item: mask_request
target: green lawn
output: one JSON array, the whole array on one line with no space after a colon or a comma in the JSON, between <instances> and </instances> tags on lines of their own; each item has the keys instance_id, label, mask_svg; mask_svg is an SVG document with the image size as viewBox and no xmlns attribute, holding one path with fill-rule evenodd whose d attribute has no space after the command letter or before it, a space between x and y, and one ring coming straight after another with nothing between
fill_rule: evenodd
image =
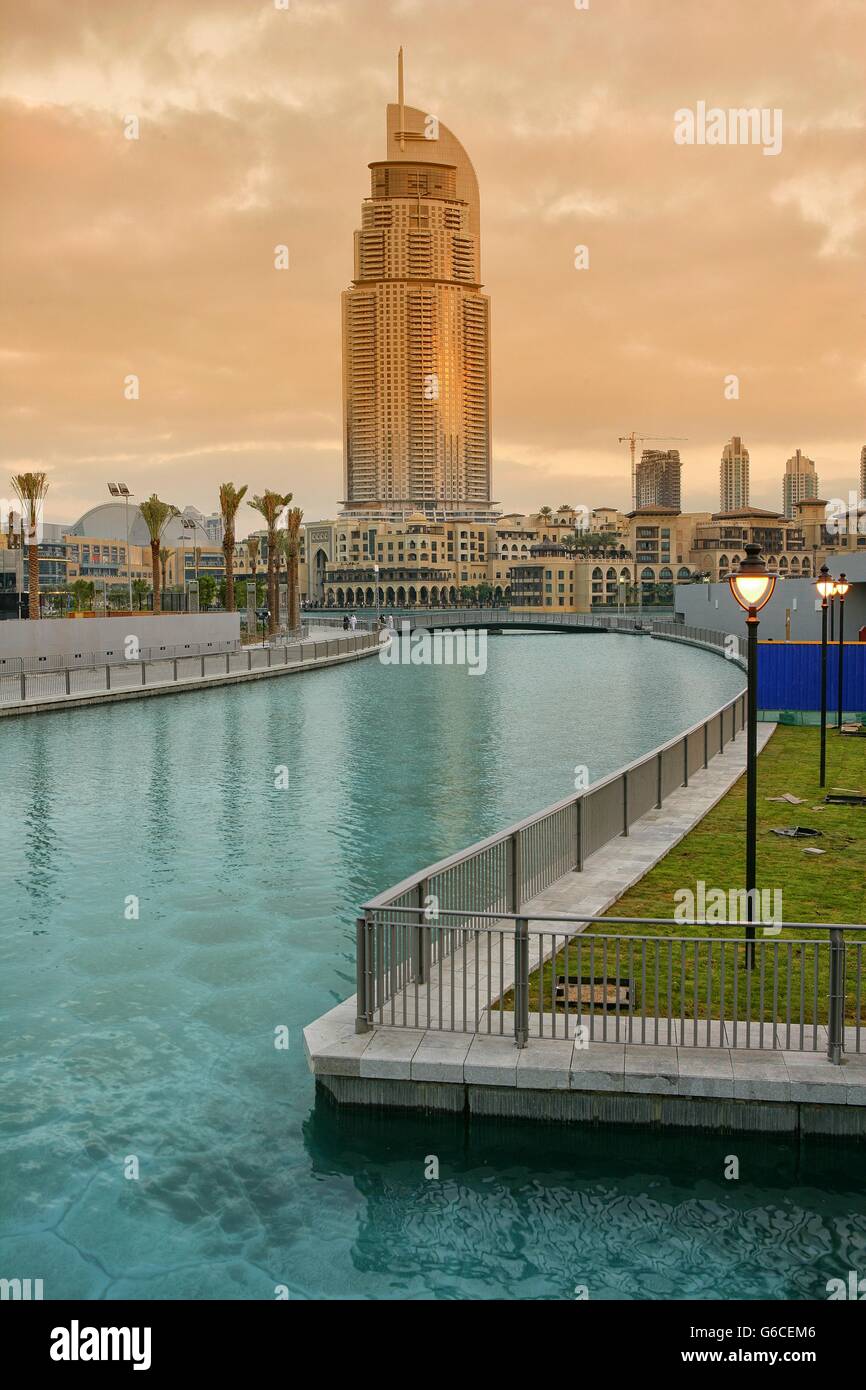
<instances>
[{"instance_id":1,"label":"green lawn","mask_svg":"<svg viewBox=\"0 0 866 1390\"><path fill-rule=\"evenodd\" d=\"M569 948L568 973L585 979L616 975L631 982L632 1012L666 1015L669 1002L674 1014L692 1018L718 1017L723 993L726 1017L733 1017L736 961L737 1017L744 1018L749 1000L752 1017L826 1021L829 952L826 933L788 931L766 936L758 926L754 968L747 972L746 948L733 946L733 937L742 940L744 929L706 924L648 927L604 926L600 923L588 928ZM817 729L779 726L758 761L758 889L781 889L783 920L866 923L866 807L825 805L818 783L819 734ZM725 892L742 886L744 871L745 780L744 776L698 826L610 909L607 916L674 917L677 890L696 889L697 880ZM866 740L839 736L831 729L828 733L827 787L866 791ZM848 934L846 978L846 1021L854 1023L858 1008L857 978L862 975L860 1014L866 1006L866 931ZM565 974L564 951L530 978L530 1010L552 1008L552 976ZM822 837L811 841L780 839L770 828L794 825L819 828ZM805 798L799 806L767 800L784 792ZM667 942L671 936L691 938L685 947ZM732 942L724 947L724 981L718 937ZM810 844L827 852L818 856L802 852ZM774 1000L771 982L775 964L779 985ZM503 1002L506 1009L514 1006L511 992ZM611 935L629 938L617 947ZM817 987L817 1020L813 1006Z\"/></svg>"}]
</instances>

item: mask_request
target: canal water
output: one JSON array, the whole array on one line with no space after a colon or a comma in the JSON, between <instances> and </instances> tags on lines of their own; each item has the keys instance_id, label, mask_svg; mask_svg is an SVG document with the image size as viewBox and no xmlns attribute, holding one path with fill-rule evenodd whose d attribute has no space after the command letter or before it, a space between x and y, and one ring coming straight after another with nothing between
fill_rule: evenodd
<instances>
[{"instance_id":1,"label":"canal water","mask_svg":"<svg viewBox=\"0 0 866 1390\"><path fill-rule=\"evenodd\" d=\"M579 765L598 779L708 713L741 688L741 672L711 654L626 636L511 635L489 638L486 673L365 662L297 677L16 720L1 724L3 812L0 822L3 1011L0 1083L0 1277L42 1278L46 1298L272 1298L280 1285L294 1298L556 1298L707 1297L822 1297L826 1280L866 1266L864 1208L843 1149L795 1152L787 1142L545 1128L338 1114L315 1098L302 1047L302 1026L353 991L353 920L358 903L403 875L569 793ZM740 1180L723 1179L726 1154L740 1155Z\"/></svg>"}]
</instances>

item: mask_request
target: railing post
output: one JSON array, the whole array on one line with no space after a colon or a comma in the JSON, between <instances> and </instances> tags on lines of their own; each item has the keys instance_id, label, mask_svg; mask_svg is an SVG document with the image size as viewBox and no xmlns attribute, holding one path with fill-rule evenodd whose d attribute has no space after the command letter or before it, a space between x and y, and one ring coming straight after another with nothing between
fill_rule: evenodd
<instances>
[{"instance_id":1,"label":"railing post","mask_svg":"<svg viewBox=\"0 0 866 1390\"><path fill-rule=\"evenodd\" d=\"M704 753L704 765L705 771L708 767L708 725L705 721L703 729Z\"/></svg>"},{"instance_id":2,"label":"railing post","mask_svg":"<svg viewBox=\"0 0 866 1390\"><path fill-rule=\"evenodd\" d=\"M173 660L173 681L177 683L178 677L178 662L176 656Z\"/></svg>"},{"instance_id":3,"label":"railing post","mask_svg":"<svg viewBox=\"0 0 866 1390\"><path fill-rule=\"evenodd\" d=\"M106 679L106 691L109 691L111 688L110 673L110 666L107 662L105 667Z\"/></svg>"},{"instance_id":4,"label":"railing post","mask_svg":"<svg viewBox=\"0 0 866 1390\"><path fill-rule=\"evenodd\" d=\"M226 661L225 672L227 675L230 674L230 660L231 654L228 650L225 655L226 655Z\"/></svg>"},{"instance_id":5,"label":"railing post","mask_svg":"<svg viewBox=\"0 0 866 1390\"><path fill-rule=\"evenodd\" d=\"M65 692L68 696L71 692L70 673L70 668L67 666L65 669Z\"/></svg>"},{"instance_id":6,"label":"railing post","mask_svg":"<svg viewBox=\"0 0 866 1390\"><path fill-rule=\"evenodd\" d=\"M623 828L622 832L623 836L628 837L629 833L629 808L628 785L628 771L624 770L622 776L623 798Z\"/></svg>"},{"instance_id":7,"label":"railing post","mask_svg":"<svg viewBox=\"0 0 866 1390\"><path fill-rule=\"evenodd\" d=\"M844 1007L845 951L843 934L840 928L830 928L830 947L828 1002L828 1042L827 1055L830 1062L841 1065L844 1039Z\"/></svg>"},{"instance_id":8,"label":"railing post","mask_svg":"<svg viewBox=\"0 0 866 1390\"><path fill-rule=\"evenodd\" d=\"M425 907L425 900L427 896L428 880L425 878L420 881L418 887L418 904L419 912L416 930L416 976L419 983L424 983L427 977L427 935Z\"/></svg>"},{"instance_id":9,"label":"railing post","mask_svg":"<svg viewBox=\"0 0 866 1390\"><path fill-rule=\"evenodd\" d=\"M529 945L528 922L527 918L518 918L515 927L515 1042L518 1049L527 1046L529 1028Z\"/></svg>"},{"instance_id":10,"label":"railing post","mask_svg":"<svg viewBox=\"0 0 866 1390\"><path fill-rule=\"evenodd\" d=\"M141 684L143 688L146 684L146 663L142 660L141 667Z\"/></svg>"},{"instance_id":11,"label":"railing post","mask_svg":"<svg viewBox=\"0 0 866 1390\"><path fill-rule=\"evenodd\" d=\"M584 799L582 795L575 798L576 824L575 856L576 858L575 871L582 872L584 865L584 844L583 840L584 820Z\"/></svg>"},{"instance_id":12,"label":"railing post","mask_svg":"<svg viewBox=\"0 0 866 1390\"><path fill-rule=\"evenodd\" d=\"M22 669L20 675L20 697L23 702L26 697L26 675L22 665Z\"/></svg>"},{"instance_id":13,"label":"railing post","mask_svg":"<svg viewBox=\"0 0 866 1390\"><path fill-rule=\"evenodd\" d=\"M367 925L365 917L357 917L356 922L356 1011L355 1034L365 1033L370 1030L367 987L368 981L367 958Z\"/></svg>"},{"instance_id":14,"label":"railing post","mask_svg":"<svg viewBox=\"0 0 866 1390\"><path fill-rule=\"evenodd\" d=\"M663 799L662 795L663 787L663 756L661 750L657 755L657 795L656 808L661 810Z\"/></svg>"},{"instance_id":15,"label":"railing post","mask_svg":"<svg viewBox=\"0 0 866 1390\"><path fill-rule=\"evenodd\" d=\"M688 735L686 734L683 740L683 786L687 788L689 783L688 766Z\"/></svg>"},{"instance_id":16,"label":"railing post","mask_svg":"<svg viewBox=\"0 0 866 1390\"><path fill-rule=\"evenodd\" d=\"M511 912L519 913L522 902L522 849L519 831L513 831L510 837L511 855L510 892L509 903Z\"/></svg>"},{"instance_id":17,"label":"railing post","mask_svg":"<svg viewBox=\"0 0 866 1390\"><path fill-rule=\"evenodd\" d=\"M252 648L248 648L248 671L251 671L252 667Z\"/></svg>"},{"instance_id":18,"label":"railing post","mask_svg":"<svg viewBox=\"0 0 866 1390\"><path fill-rule=\"evenodd\" d=\"M203 654L201 657L201 677L204 678L205 676L205 657Z\"/></svg>"}]
</instances>

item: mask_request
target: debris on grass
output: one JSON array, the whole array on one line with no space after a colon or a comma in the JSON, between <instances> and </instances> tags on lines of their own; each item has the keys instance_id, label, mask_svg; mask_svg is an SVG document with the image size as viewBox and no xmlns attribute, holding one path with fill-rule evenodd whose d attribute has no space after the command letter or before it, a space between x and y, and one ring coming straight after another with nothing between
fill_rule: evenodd
<instances>
[{"instance_id":1,"label":"debris on grass","mask_svg":"<svg viewBox=\"0 0 866 1390\"><path fill-rule=\"evenodd\" d=\"M779 796L767 797L766 800L773 802L783 802L794 805L804 804L804 799L787 792Z\"/></svg>"},{"instance_id":2,"label":"debris on grass","mask_svg":"<svg viewBox=\"0 0 866 1390\"><path fill-rule=\"evenodd\" d=\"M807 847L802 850L802 853L812 855L824 855L827 851L817 847Z\"/></svg>"},{"instance_id":3,"label":"debris on grass","mask_svg":"<svg viewBox=\"0 0 866 1390\"><path fill-rule=\"evenodd\" d=\"M774 835L786 838L807 838L820 836L824 833L814 828L797 826L791 827L773 828L769 831Z\"/></svg>"},{"instance_id":4,"label":"debris on grass","mask_svg":"<svg viewBox=\"0 0 866 1390\"><path fill-rule=\"evenodd\" d=\"M858 806L866 806L866 793L842 788L833 788L825 797L825 803L832 804Z\"/></svg>"}]
</instances>

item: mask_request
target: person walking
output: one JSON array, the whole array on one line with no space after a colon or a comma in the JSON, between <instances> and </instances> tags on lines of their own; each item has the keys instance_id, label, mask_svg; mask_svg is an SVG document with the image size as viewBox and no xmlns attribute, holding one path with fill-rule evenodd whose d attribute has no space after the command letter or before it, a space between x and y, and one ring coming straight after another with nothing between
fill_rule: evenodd
<instances>
[{"instance_id":1,"label":"person walking","mask_svg":"<svg viewBox=\"0 0 866 1390\"><path fill-rule=\"evenodd\" d=\"M347 615L343 615L342 626L344 631L349 631L349 619Z\"/></svg>"},{"instance_id":2,"label":"person walking","mask_svg":"<svg viewBox=\"0 0 866 1390\"><path fill-rule=\"evenodd\" d=\"M357 616L353 613L351 616L349 621L351 630L354 632L357 627Z\"/></svg>"}]
</instances>

